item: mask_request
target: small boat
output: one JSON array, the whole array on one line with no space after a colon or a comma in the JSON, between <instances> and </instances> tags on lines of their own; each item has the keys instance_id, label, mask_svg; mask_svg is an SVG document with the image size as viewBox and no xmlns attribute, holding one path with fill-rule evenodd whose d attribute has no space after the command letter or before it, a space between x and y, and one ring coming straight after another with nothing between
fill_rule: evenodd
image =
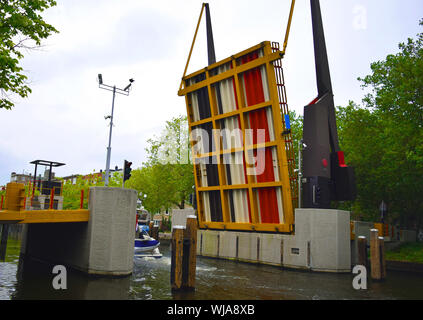
<instances>
[{"instance_id":1,"label":"small boat","mask_svg":"<svg viewBox=\"0 0 423 320\"><path fill-rule=\"evenodd\" d=\"M164 255L160 253L159 248L156 248L151 251L142 252L137 254L134 254L134 257L139 258L147 258L145 257L152 258L160 258Z\"/></svg>"},{"instance_id":2,"label":"small boat","mask_svg":"<svg viewBox=\"0 0 423 320\"><path fill-rule=\"evenodd\" d=\"M159 241L155 239L148 235L148 234L145 230L141 230L140 233L139 238L135 239L134 249L134 253L137 254L152 251L159 247L160 243Z\"/></svg>"}]
</instances>

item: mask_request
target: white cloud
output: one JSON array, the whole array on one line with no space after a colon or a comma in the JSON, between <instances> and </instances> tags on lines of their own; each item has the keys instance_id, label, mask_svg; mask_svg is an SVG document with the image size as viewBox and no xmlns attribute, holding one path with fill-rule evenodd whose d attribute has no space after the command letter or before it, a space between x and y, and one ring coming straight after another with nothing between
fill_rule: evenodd
<instances>
[{"instance_id":1,"label":"white cloud","mask_svg":"<svg viewBox=\"0 0 423 320\"><path fill-rule=\"evenodd\" d=\"M109 128L104 116L111 113L112 92L98 89L97 74L102 72L105 83L123 88L131 77L136 79L129 97L117 95L115 103L115 125L113 129L111 166L120 165L126 159L133 161L136 168L145 160L146 139L161 133L167 119L186 113L184 97L178 97L177 93L202 4L200 0L178 1L99 0L93 1L74 0L61 2L45 12L46 20L61 32L47 39L42 50L26 53L23 65L28 74L33 92L27 99L15 99L16 107L11 111L0 110L0 186L10 180L10 172L33 171L33 166L28 162L37 159L65 162L66 166L57 169L57 175L91 172L105 167ZM394 2L363 0L358 3L366 8L367 30L358 32L353 28L355 0L336 1L322 0L321 2L336 104L345 104L350 98L359 102L363 94L356 79L369 73L369 64L396 50L397 43L419 32L418 21L422 6L421 0L402 1L400 6ZM261 1L231 0L210 0L210 6L217 60L222 59L265 40L283 42L290 5L290 1L265 0ZM301 114L304 106L314 98L316 93L309 1L297 1L286 57L283 61L289 106ZM203 16L188 73L195 71L207 65L205 22ZM403 19L384 19L393 14L400 14Z\"/></svg>"}]
</instances>

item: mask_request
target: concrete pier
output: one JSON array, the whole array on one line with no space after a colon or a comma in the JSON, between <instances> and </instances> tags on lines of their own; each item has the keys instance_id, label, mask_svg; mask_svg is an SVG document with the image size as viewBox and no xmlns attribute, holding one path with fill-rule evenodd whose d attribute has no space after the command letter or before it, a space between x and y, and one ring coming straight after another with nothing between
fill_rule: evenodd
<instances>
[{"instance_id":1,"label":"concrete pier","mask_svg":"<svg viewBox=\"0 0 423 320\"><path fill-rule=\"evenodd\" d=\"M351 272L350 223L350 215L348 211L321 209L295 209L295 235L284 234L255 232L241 232L210 230L199 230L197 251L198 255L279 266L291 268L325 272Z\"/></svg>"},{"instance_id":2,"label":"concrete pier","mask_svg":"<svg viewBox=\"0 0 423 320\"><path fill-rule=\"evenodd\" d=\"M91 187L90 191L89 202L90 218L88 222L68 223L50 223L28 224L24 226L24 230L21 251L23 258L29 257L55 264L61 264L89 274L109 276L123 276L130 275L133 270L133 250L134 244L136 211L137 191L130 189L103 187Z\"/></svg>"}]
</instances>

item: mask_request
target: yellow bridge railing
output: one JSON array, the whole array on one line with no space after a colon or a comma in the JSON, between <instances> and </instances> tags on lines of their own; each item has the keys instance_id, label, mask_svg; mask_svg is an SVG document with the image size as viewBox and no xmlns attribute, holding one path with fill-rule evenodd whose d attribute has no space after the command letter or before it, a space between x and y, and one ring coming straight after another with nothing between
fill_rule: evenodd
<instances>
[{"instance_id":1,"label":"yellow bridge railing","mask_svg":"<svg viewBox=\"0 0 423 320\"><path fill-rule=\"evenodd\" d=\"M53 210L52 202L55 197L50 197L50 209L42 210L25 210L25 188L24 184L18 183L9 183L6 188L6 194L1 204L3 210L0 210L0 223L58 223L81 222L85 222L89 221L89 217L90 211L86 209L70 210ZM83 191L81 197L81 203L83 202Z\"/></svg>"}]
</instances>

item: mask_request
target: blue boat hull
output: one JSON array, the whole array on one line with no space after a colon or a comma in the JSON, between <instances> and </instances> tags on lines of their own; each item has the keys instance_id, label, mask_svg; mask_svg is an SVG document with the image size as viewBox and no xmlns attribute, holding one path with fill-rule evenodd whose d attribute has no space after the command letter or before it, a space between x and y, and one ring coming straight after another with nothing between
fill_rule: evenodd
<instances>
[{"instance_id":1,"label":"blue boat hull","mask_svg":"<svg viewBox=\"0 0 423 320\"><path fill-rule=\"evenodd\" d=\"M160 243L158 240L151 239L135 239L134 250L135 253L144 252L154 250L154 249L159 247Z\"/></svg>"}]
</instances>

